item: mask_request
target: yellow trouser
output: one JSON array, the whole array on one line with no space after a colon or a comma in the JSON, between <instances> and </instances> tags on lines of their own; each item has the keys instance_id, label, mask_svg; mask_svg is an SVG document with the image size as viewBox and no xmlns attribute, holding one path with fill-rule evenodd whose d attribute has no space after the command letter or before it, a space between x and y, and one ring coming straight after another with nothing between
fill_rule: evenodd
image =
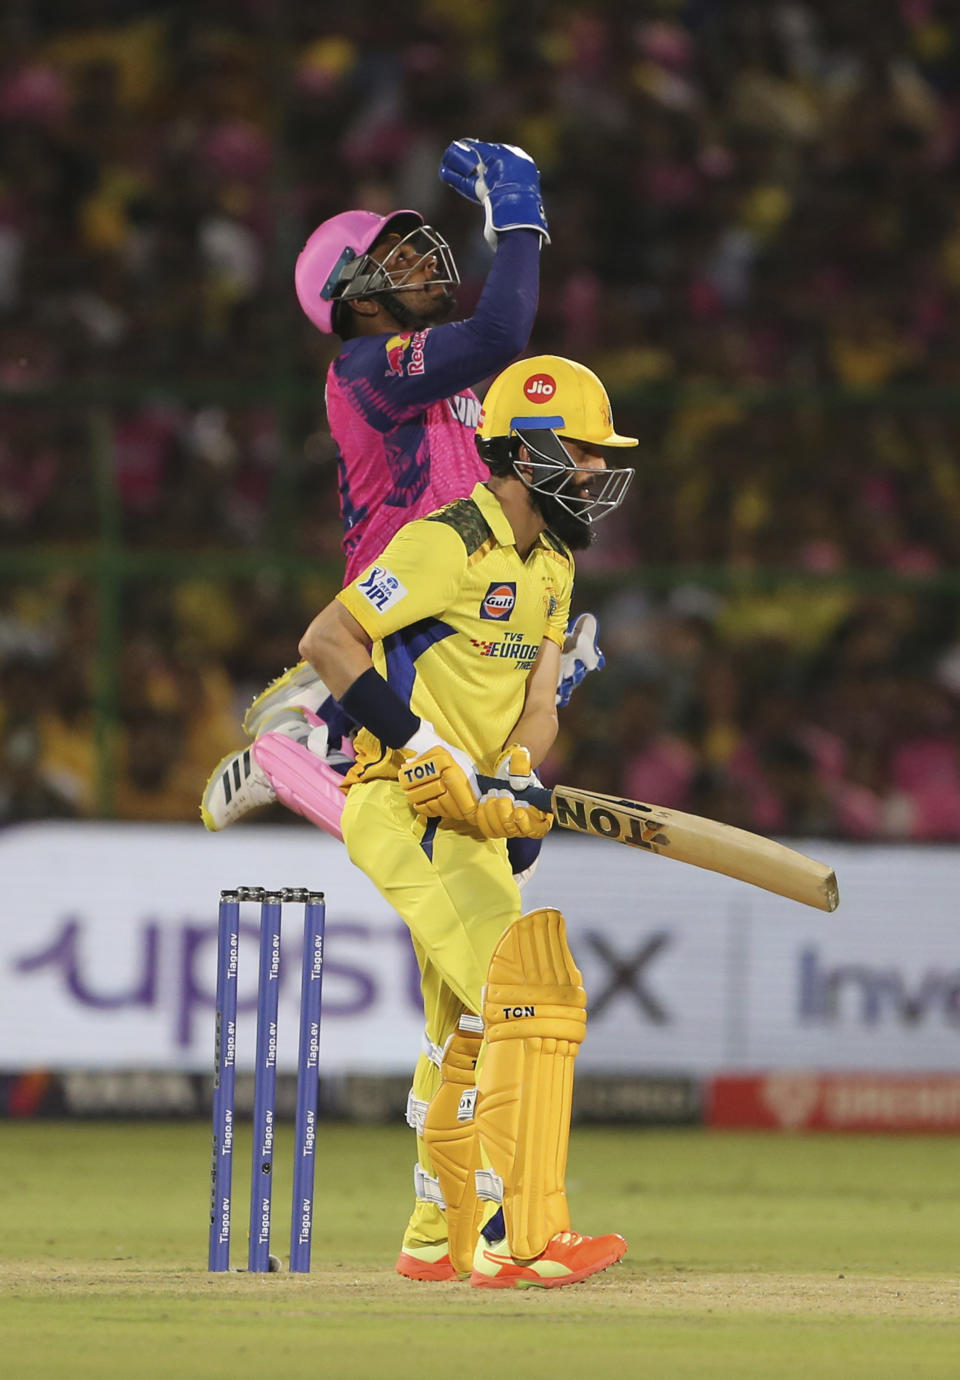
<instances>
[{"instance_id":1,"label":"yellow trouser","mask_svg":"<svg viewBox=\"0 0 960 1380\"><path fill-rule=\"evenodd\" d=\"M502 840L475 840L417 815L407 803L403 789L396 781L378 780L354 786L348 793L342 821L344 838L351 860L364 871L409 927L420 970L426 1033L431 1044L442 1049L464 1010L480 1015L482 993L493 951L502 933L521 915L521 901ZM417 1201L404 1237L404 1245L423 1245L447 1239L443 1211L431 1204ZM413 1097L429 1104L440 1084L440 1069L426 1054L420 1054L413 1080ZM418 1161L429 1174L435 1174L426 1145L418 1134Z\"/></svg>"}]
</instances>

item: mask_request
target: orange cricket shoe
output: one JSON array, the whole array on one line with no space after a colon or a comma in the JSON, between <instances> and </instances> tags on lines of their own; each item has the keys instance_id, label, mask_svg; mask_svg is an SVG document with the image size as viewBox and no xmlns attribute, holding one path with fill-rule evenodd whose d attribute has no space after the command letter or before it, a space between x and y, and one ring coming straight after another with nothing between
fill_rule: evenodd
<instances>
[{"instance_id":1,"label":"orange cricket shoe","mask_svg":"<svg viewBox=\"0 0 960 1380\"><path fill-rule=\"evenodd\" d=\"M543 1252L532 1261L519 1261L509 1254L506 1240L492 1245L481 1236L476 1249L470 1281L472 1286L491 1288L552 1288L576 1283L607 1268L621 1259L627 1249L627 1241L618 1234L589 1237L565 1230L551 1238Z\"/></svg>"},{"instance_id":2,"label":"orange cricket shoe","mask_svg":"<svg viewBox=\"0 0 960 1380\"><path fill-rule=\"evenodd\" d=\"M399 1255L395 1268L397 1273L407 1278L421 1282L441 1282L459 1278L451 1262L445 1242L421 1247L404 1247Z\"/></svg>"}]
</instances>

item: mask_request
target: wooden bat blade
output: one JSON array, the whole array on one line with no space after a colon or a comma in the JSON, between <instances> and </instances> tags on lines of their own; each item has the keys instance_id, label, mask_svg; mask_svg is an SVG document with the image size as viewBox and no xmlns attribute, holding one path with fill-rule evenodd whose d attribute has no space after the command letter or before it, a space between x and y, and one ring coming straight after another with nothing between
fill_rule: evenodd
<instances>
[{"instance_id":1,"label":"wooden bat blade","mask_svg":"<svg viewBox=\"0 0 960 1380\"><path fill-rule=\"evenodd\" d=\"M517 798L554 814L557 826L602 837L725 875L830 913L840 904L836 875L829 866L763 836L699 816L657 806L560 785L551 791L534 787L518 793ZM480 790L504 787L503 781L479 778Z\"/></svg>"}]
</instances>

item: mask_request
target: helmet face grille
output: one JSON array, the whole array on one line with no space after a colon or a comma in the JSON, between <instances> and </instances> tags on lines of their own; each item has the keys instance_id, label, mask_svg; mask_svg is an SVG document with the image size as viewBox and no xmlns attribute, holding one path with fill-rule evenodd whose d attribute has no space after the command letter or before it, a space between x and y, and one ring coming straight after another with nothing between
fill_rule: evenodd
<instances>
[{"instance_id":1,"label":"helmet face grille","mask_svg":"<svg viewBox=\"0 0 960 1380\"><path fill-rule=\"evenodd\" d=\"M451 249L445 239L429 225L415 227L399 239L385 262L381 264L369 251L343 266L334 294L341 300L354 300L382 294L415 290L423 287L423 279L412 281L413 276L429 258L435 260L434 271L429 281L433 284L451 287L459 286L460 278ZM400 250L411 249L414 256L400 255L403 261L392 269L390 264Z\"/></svg>"},{"instance_id":2,"label":"helmet face grille","mask_svg":"<svg viewBox=\"0 0 960 1380\"><path fill-rule=\"evenodd\" d=\"M552 498L573 516L590 525L617 509L623 501L635 474L634 468L623 468L586 471L578 468L557 433L550 429L518 429L513 432L527 449L530 459L527 463L532 472L529 477L517 470L518 476L528 489ZM575 472L578 477L578 487L585 487L585 493L573 492L568 486Z\"/></svg>"}]
</instances>

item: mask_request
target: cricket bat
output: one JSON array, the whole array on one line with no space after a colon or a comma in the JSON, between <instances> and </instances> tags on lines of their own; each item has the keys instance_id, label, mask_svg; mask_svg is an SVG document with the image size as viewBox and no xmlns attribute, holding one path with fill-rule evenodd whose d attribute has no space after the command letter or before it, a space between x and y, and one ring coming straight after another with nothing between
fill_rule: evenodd
<instances>
[{"instance_id":1,"label":"cricket bat","mask_svg":"<svg viewBox=\"0 0 960 1380\"><path fill-rule=\"evenodd\" d=\"M559 827L612 840L735 878L779 895L830 913L840 904L836 876L830 867L786 846L754 833L702 817L662 807L559 785L552 790L533 786L514 793L517 799L553 814ZM504 789L505 781L481 776L478 781L480 791Z\"/></svg>"}]
</instances>

